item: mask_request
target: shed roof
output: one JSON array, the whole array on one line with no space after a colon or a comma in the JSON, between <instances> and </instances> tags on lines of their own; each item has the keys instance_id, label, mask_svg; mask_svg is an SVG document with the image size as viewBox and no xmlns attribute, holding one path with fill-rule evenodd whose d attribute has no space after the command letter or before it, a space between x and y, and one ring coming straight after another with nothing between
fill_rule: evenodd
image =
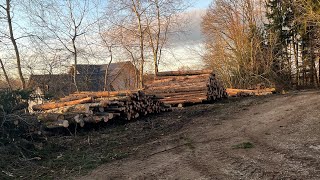
<instances>
[{"instance_id":1,"label":"shed roof","mask_svg":"<svg viewBox=\"0 0 320 180\"><path fill-rule=\"evenodd\" d=\"M107 67L108 69L109 71L109 76L114 76L118 74L125 66L131 66L134 68L133 64L129 61L124 61L126 62L120 62L112 63L109 65L109 69L107 64L92 65L86 64L77 64L77 70L78 74L105 74ZM71 68L68 72L72 74L72 67L74 67L74 65L73 64Z\"/></svg>"}]
</instances>

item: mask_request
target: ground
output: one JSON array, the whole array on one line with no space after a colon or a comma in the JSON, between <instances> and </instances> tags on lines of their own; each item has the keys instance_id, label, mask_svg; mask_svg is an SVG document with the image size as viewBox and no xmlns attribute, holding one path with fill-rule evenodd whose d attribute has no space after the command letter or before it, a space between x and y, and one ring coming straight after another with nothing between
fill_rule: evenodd
<instances>
[{"instance_id":1,"label":"ground","mask_svg":"<svg viewBox=\"0 0 320 180\"><path fill-rule=\"evenodd\" d=\"M74 136L65 136L49 137L46 143L40 144L39 152L29 158L36 156L42 159L31 159L33 172L25 175L24 171L28 171L27 167L17 170L19 168L7 168L2 171L5 175L25 179L29 178L58 179L64 178L77 179L226 179L320 179L320 91L305 91L303 92L294 92L284 95L276 95L231 99L213 104L206 104L177 109L172 112L149 116L138 121L122 125L111 125L93 130L80 132L76 135L70 132Z\"/></svg>"},{"instance_id":2,"label":"ground","mask_svg":"<svg viewBox=\"0 0 320 180\"><path fill-rule=\"evenodd\" d=\"M320 173L320 101L320 92L302 92L281 96L271 96L267 98L250 98L236 102L230 102L230 104L237 104L237 106L223 104L207 105L186 108L175 114L167 114L174 118L181 118L188 122L180 129L175 132L165 135L157 139L135 147L136 155L131 157L103 165L81 179L103 179L107 177L111 179L135 178L142 179L148 178L171 179L320 179ZM252 145L253 147L240 146L243 142Z\"/></svg>"}]
</instances>

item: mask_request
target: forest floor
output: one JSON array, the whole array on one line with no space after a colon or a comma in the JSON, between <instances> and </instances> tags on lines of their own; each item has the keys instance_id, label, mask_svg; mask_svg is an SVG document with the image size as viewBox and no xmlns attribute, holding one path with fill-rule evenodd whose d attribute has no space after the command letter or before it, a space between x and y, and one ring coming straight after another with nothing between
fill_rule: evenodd
<instances>
[{"instance_id":1,"label":"forest floor","mask_svg":"<svg viewBox=\"0 0 320 180\"><path fill-rule=\"evenodd\" d=\"M320 179L320 91L304 91L302 92L292 92L285 95L274 95L257 97L235 98L212 104L204 104L178 109L171 112L146 117L134 122L122 125L110 125L106 127L95 127L89 131L80 132L75 136L64 136L48 137L45 143L39 143L36 153L28 155L30 159L27 167L22 165L27 163L9 156L1 157L3 161L0 166L0 178L43 179L59 179L63 178L78 179ZM9 163L3 165L4 160Z\"/></svg>"}]
</instances>

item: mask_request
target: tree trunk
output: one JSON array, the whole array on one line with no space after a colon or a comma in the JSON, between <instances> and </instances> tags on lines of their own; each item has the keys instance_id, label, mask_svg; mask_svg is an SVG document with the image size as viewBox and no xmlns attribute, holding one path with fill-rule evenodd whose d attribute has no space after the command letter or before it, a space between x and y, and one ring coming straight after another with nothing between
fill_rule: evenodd
<instances>
[{"instance_id":1,"label":"tree trunk","mask_svg":"<svg viewBox=\"0 0 320 180\"><path fill-rule=\"evenodd\" d=\"M5 77L7 83L10 89L11 91L12 89L12 87L9 79L6 71L4 65L2 61L2 59L0 59L0 64Z\"/></svg>"},{"instance_id":2,"label":"tree trunk","mask_svg":"<svg viewBox=\"0 0 320 180\"><path fill-rule=\"evenodd\" d=\"M77 54L78 56L77 51L77 49L75 43L75 36L72 40L73 49L74 51L73 50L74 60L74 67L73 78L73 82L77 92L78 91L79 91L77 84L77 78L76 80L77 76Z\"/></svg>"},{"instance_id":3,"label":"tree trunk","mask_svg":"<svg viewBox=\"0 0 320 180\"><path fill-rule=\"evenodd\" d=\"M310 56L311 75L311 82L313 87L316 88L318 87L317 73L315 61L316 59L315 50L314 46L315 48L315 38L314 36L315 32L314 27L311 27L311 29L309 33L310 33L309 36Z\"/></svg>"},{"instance_id":4,"label":"tree trunk","mask_svg":"<svg viewBox=\"0 0 320 180\"><path fill-rule=\"evenodd\" d=\"M140 44L140 57L141 55L140 69L139 76L140 74L139 81L139 88L143 88L144 86L144 76L143 78L144 72L144 61L145 63L144 54L144 38L143 34L141 18L141 14L139 14L137 7L138 5L133 1L135 0L131 0L132 2L133 9L137 18L138 24L138 28Z\"/></svg>"},{"instance_id":5,"label":"tree trunk","mask_svg":"<svg viewBox=\"0 0 320 180\"><path fill-rule=\"evenodd\" d=\"M107 84L111 82L108 82L109 70L110 64L111 64L113 60L112 47L113 46L110 46L108 47L110 55L110 60L106 68L104 80L104 91L111 91L110 84Z\"/></svg>"},{"instance_id":6,"label":"tree trunk","mask_svg":"<svg viewBox=\"0 0 320 180\"><path fill-rule=\"evenodd\" d=\"M299 46L298 41L296 35L294 35L293 38L294 38L292 44L293 42L293 48L295 61L296 71L296 79L295 77L296 88L299 88L300 82L299 83L300 79L299 77L300 75L299 66L298 51Z\"/></svg>"},{"instance_id":7,"label":"tree trunk","mask_svg":"<svg viewBox=\"0 0 320 180\"><path fill-rule=\"evenodd\" d=\"M157 11L157 17L158 29L157 33L156 46L154 56L155 73L155 75L156 77L158 72L159 71L158 69L159 57L158 59L159 46L160 40L161 28L160 13L160 9L158 0L155 0Z\"/></svg>"},{"instance_id":8,"label":"tree trunk","mask_svg":"<svg viewBox=\"0 0 320 180\"><path fill-rule=\"evenodd\" d=\"M16 41L16 39L14 37L13 31L12 20L10 12L10 0L6 0L6 8L7 20L9 28L10 35L10 39L14 47L14 49L16 57L18 72L21 83L22 89L25 89L26 87L25 79L24 78L22 73L21 62L20 55Z\"/></svg>"},{"instance_id":9,"label":"tree trunk","mask_svg":"<svg viewBox=\"0 0 320 180\"><path fill-rule=\"evenodd\" d=\"M139 18L139 25L140 41L140 50L141 58L140 67L139 88L143 88L144 84L144 81L143 83L144 79L143 77L144 73L144 44L143 35L141 23L140 16Z\"/></svg>"}]
</instances>

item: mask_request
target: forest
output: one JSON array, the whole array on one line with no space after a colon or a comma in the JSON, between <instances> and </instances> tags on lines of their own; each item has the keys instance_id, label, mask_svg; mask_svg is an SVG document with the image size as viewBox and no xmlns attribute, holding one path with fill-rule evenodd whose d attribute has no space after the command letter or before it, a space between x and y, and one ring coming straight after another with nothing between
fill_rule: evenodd
<instances>
[{"instance_id":1,"label":"forest","mask_svg":"<svg viewBox=\"0 0 320 180\"><path fill-rule=\"evenodd\" d=\"M204 61L214 69L219 76L230 87L238 87L247 88L257 83L273 84L279 88L286 89L314 88L319 87L319 28L320 2L317 0L270 0L266 1L256 0L217 0L212 3L203 19L202 25L204 33L206 37L206 46L207 52L204 57Z\"/></svg>"}]
</instances>

